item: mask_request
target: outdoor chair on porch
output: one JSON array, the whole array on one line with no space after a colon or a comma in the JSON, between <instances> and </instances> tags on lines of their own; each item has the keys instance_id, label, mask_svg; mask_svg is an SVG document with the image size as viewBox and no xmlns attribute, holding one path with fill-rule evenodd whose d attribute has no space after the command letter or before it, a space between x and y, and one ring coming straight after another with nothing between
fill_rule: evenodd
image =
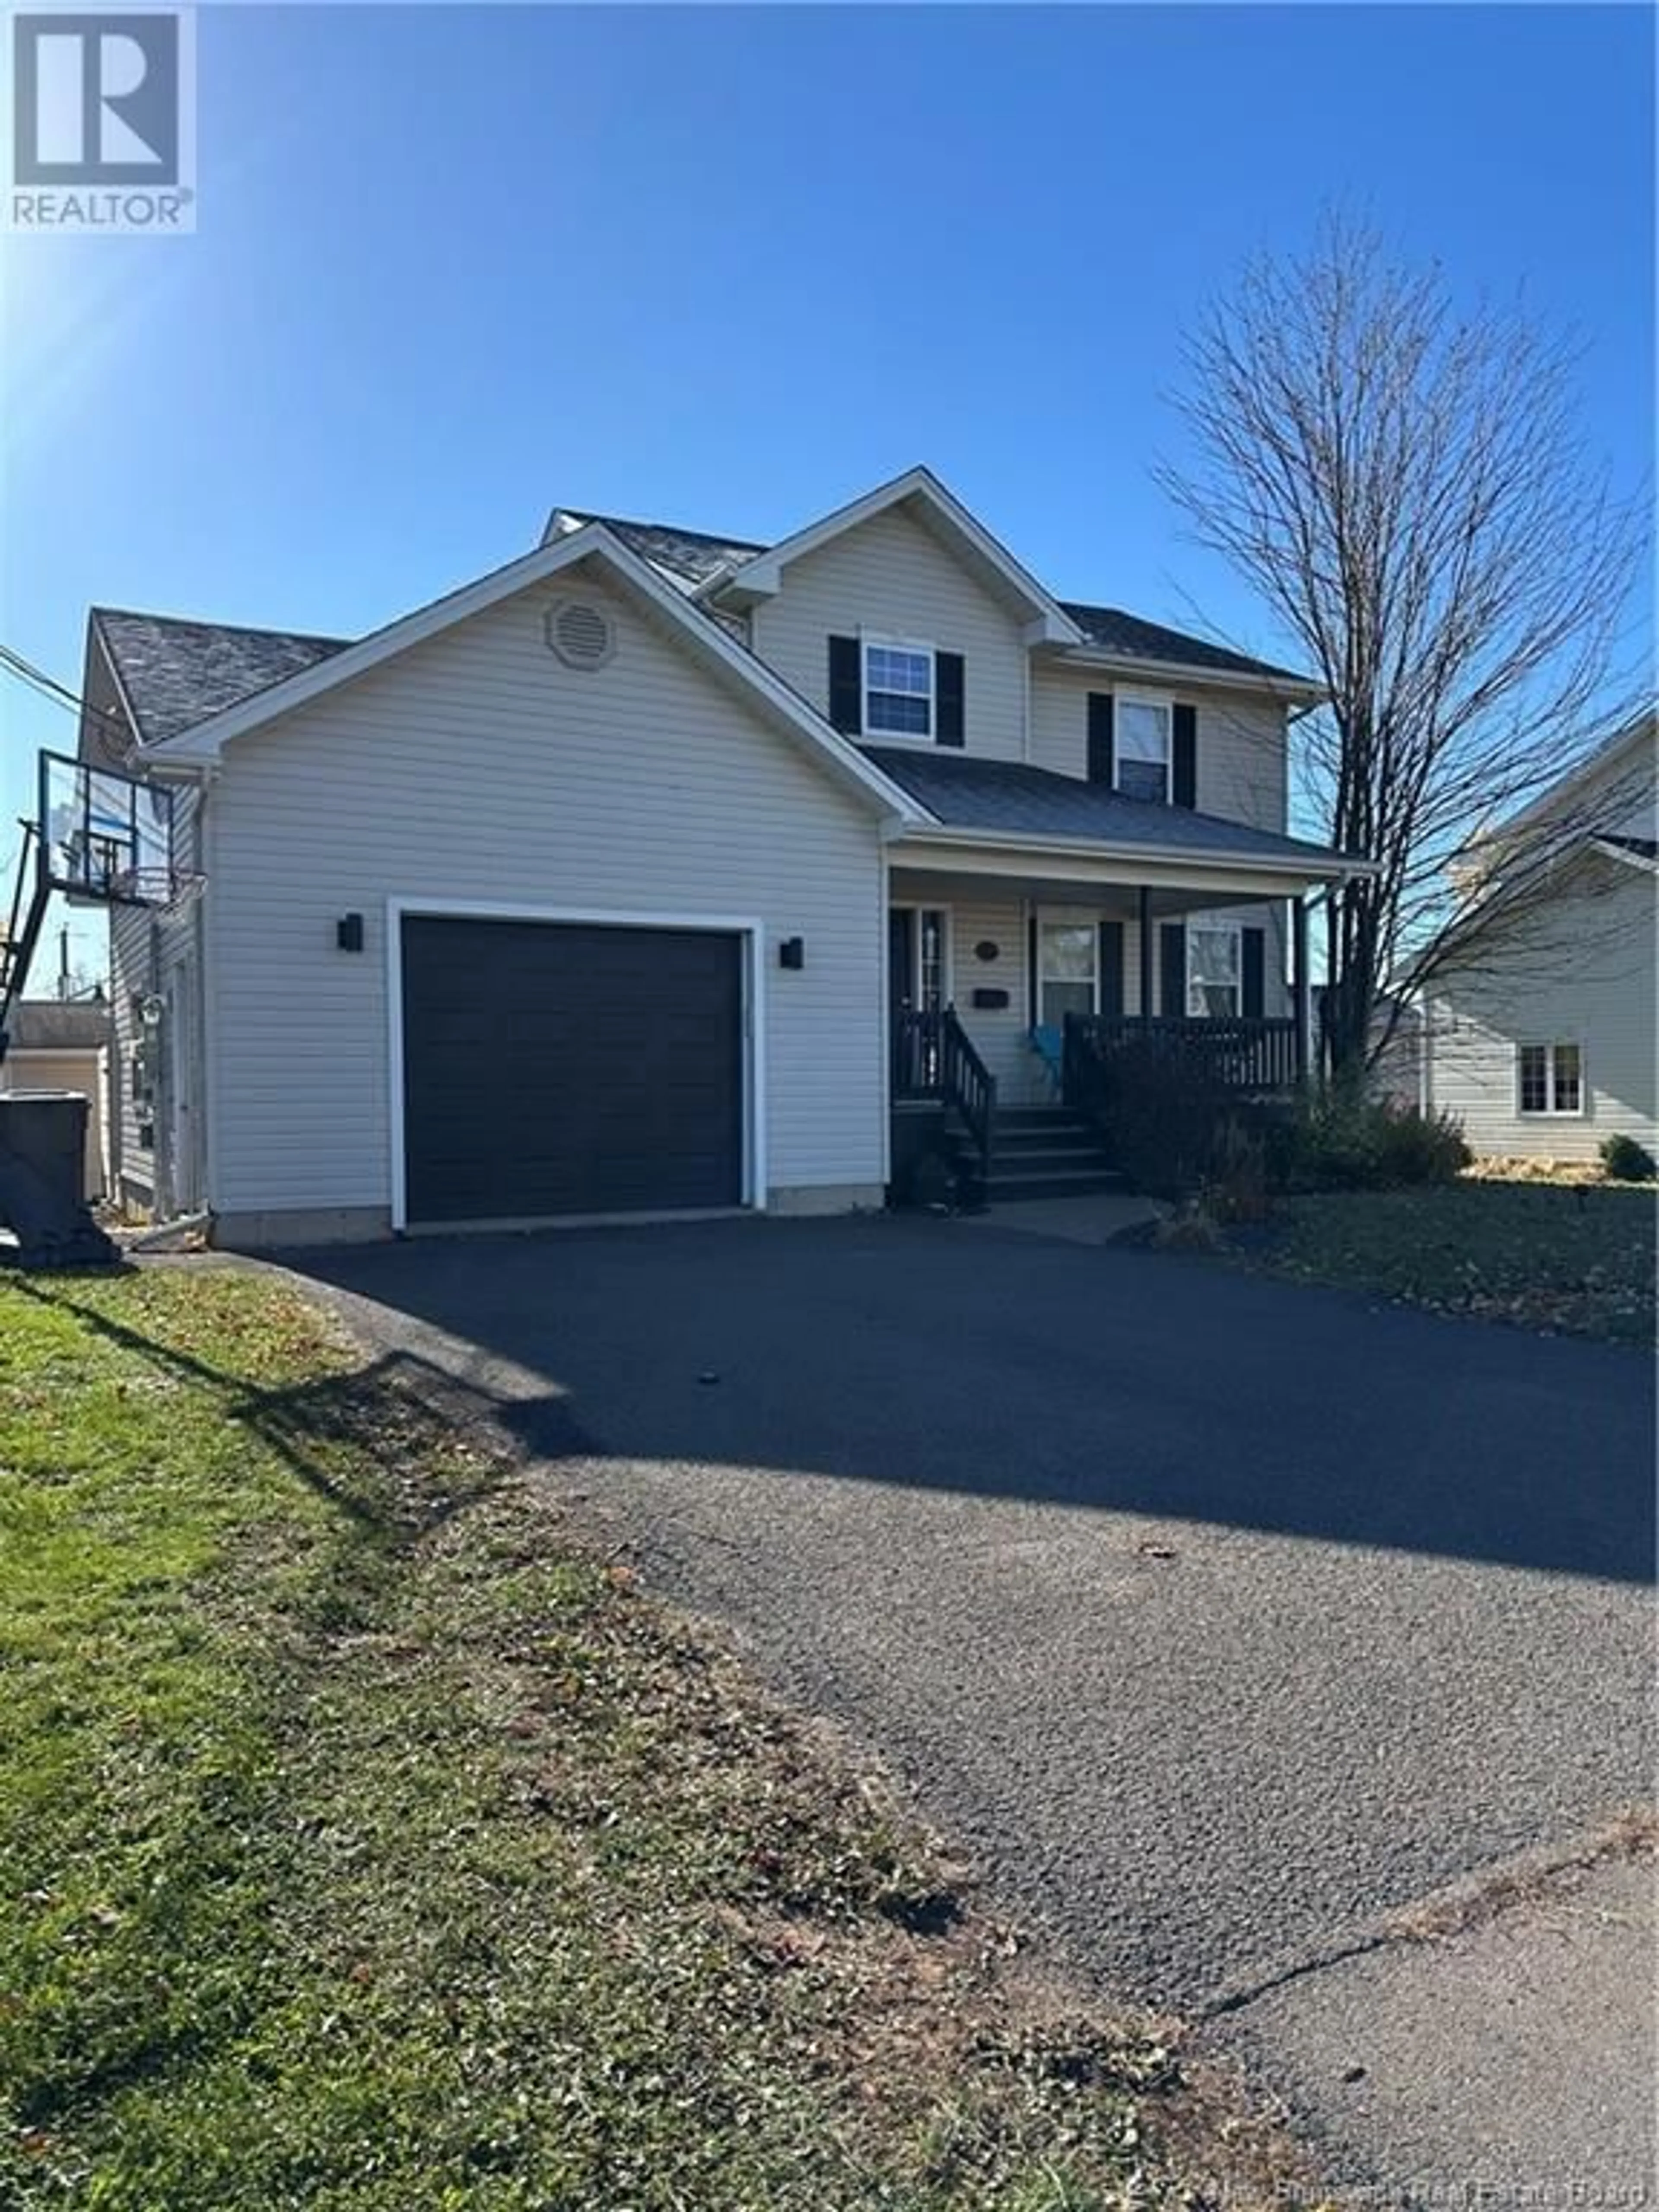
<instances>
[{"instance_id":1,"label":"outdoor chair on porch","mask_svg":"<svg viewBox=\"0 0 1659 2212\"><path fill-rule=\"evenodd\" d=\"M1062 1031L1057 1025L1045 1024L1034 1026L1028 1036L1030 1047L1042 1060L1055 1097L1061 1097L1063 1089L1064 1047Z\"/></svg>"}]
</instances>

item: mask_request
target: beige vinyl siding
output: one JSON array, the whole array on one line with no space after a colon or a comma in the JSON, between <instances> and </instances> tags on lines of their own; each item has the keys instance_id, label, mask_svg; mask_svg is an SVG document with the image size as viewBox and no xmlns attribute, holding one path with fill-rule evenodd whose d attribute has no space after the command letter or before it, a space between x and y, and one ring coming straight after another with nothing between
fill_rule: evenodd
<instances>
[{"instance_id":1,"label":"beige vinyl siding","mask_svg":"<svg viewBox=\"0 0 1659 2212\"><path fill-rule=\"evenodd\" d=\"M1283 833L1287 819L1286 725L1284 708L1272 701L1127 680L1039 661L1033 666L1031 696L1032 761L1038 766L1080 778L1087 775L1088 695L1098 691L1195 706L1196 805L1201 812Z\"/></svg>"},{"instance_id":2,"label":"beige vinyl siding","mask_svg":"<svg viewBox=\"0 0 1659 2212\"><path fill-rule=\"evenodd\" d=\"M821 713L828 710L828 639L866 632L923 641L963 656L965 664L965 750L984 757L1016 760L1025 757L1027 659L1020 617L1006 600L981 582L922 524L898 508L890 508L786 566L779 594L755 608L751 623L754 650Z\"/></svg>"},{"instance_id":3,"label":"beige vinyl siding","mask_svg":"<svg viewBox=\"0 0 1659 2212\"><path fill-rule=\"evenodd\" d=\"M489 610L230 747L214 795L209 951L214 1060L211 1202L225 1214L386 1207L391 1203L386 900L396 898L763 921L768 1182L774 1191L879 1187L884 1174L885 1112L880 1011L885 920L876 820L762 713L742 687L693 663L684 645L618 590L569 574ZM604 602L617 626L615 658L592 673L564 668L544 642L544 608L562 595ZM368 940L361 956L335 948L337 917L362 913ZM805 969L781 970L775 947L791 935L805 939Z\"/></svg>"},{"instance_id":4,"label":"beige vinyl siding","mask_svg":"<svg viewBox=\"0 0 1659 2212\"><path fill-rule=\"evenodd\" d=\"M954 1000L961 1023L998 1085L1000 1103L1043 1103L1048 1093L1041 1063L1029 1044L1028 907L1018 897L1000 897L994 892L955 904L950 910ZM1006 990L1010 1002L1006 1009L975 1009L971 1003L975 986ZM998 957L988 963L975 957L975 946L981 943L996 945Z\"/></svg>"},{"instance_id":5,"label":"beige vinyl siding","mask_svg":"<svg viewBox=\"0 0 1659 2212\"><path fill-rule=\"evenodd\" d=\"M134 1000L157 988L152 916L142 909L118 906L109 908L114 1109L111 1146L112 1170L118 1192L149 1200L154 1176L153 1152L148 1139L149 1121L142 1121L133 1094L133 1061L141 1030Z\"/></svg>"},{"instance_id":6,"label":"beige vinyl siding","mask_svg":"<svg viewBox=\"0 0 1659 2212\"><path fill-rule=\"evenodd\" d=\"M1480 1155L1591 1160L1606 1136L1627 1133L1652 1149L1659 1141L1656 1116L1655 878L1651 872L1606 860L1587 862L1578 890L1484 951L1480 964L1436 978L1430 1018L1428 1087L1431 1102L1458 1116L1472 1148ZM1522 1115L1519 1110L1517 1048L1522 1043L1577 1042L1583 1054L1584 1111L1578 1116Z\"/></svg>"},{"instance_id":7,"label":"beige vinyl siding","mask_svg":"<svg viewBox=\"0 0 1659 2212\"><path fill-rule=\"evenodd\" d=\"M83 1172L83 1194L89 1201L104 1197L109 1184L105 1138L107 1072L106 1051L102 1048L40 1049L15 1046L0 1064L0 1091L59 1090L85 1096L88 1103Z\"/></svg>"},{"instance_id":8,"label":"beige vinyl siding","mask_svg":"<svg viewBox=\"0 0 1659 2212\"><path fill-rule=\"evenodd\" d=\"M110 915L114 1118L111 1147L112 1176L118 1191L144 1204L161 1202L169 1210L198 1202L204 1093L198 910L188 900L164 910L112 905ZM160 1065L155 1109L140 1109L134 1095L134 1060L142 1031L134 1001L152 995L162 998L169 1011L158 1042ZM174 795L174 866L198 871L204 867L201 792L194 786L179 786ZM168 1150L175 1128L185 1156L175 1160ZM153 1127L157 1143L145 1141Z\"/></svg>"}]
</instances>

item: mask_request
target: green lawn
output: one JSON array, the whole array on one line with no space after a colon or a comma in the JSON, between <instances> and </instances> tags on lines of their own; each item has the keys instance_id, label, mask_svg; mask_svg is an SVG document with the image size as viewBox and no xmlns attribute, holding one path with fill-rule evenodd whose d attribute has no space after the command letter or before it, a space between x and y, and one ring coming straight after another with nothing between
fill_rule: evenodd
<instances>
[{"instance_id":1,"label":"green lawn","mask_svg":"<svg viewBox=\"0 0 1659 2212\"><path fill-rule=\"evenodd\" d=\"M1656 1200L1651 1188L1504 1182L1470 1177L1448 1187L1403 1191L1322 1194L1285 1200L1272 1229L1235 1240L1247 1263L1304 1279L1346 1285L1446 1313L1498 1319L1539 1330L1648 1344L1654 1337Z\"/></svg>"},{"instance_id":2,"label":"green lawn","mask_svg":"<svg viewBox=\"0 0 1659 2212\"><path fill-rule=\"evenodd\" d=\"M1249 2128L1142 2025L1105 2025L1028 1978L1014 1941L975 1907L938 1847L799 1720L759 1695L720 1646L647 1598L624 1567L594 1558L476 1438L455 1401L420 1370L372 1368L279 1279L207 1264L0 1287L0 2203L104 2212L669 2212L669 2208L1143 2208L1191 2203L1190 2186L1248 2205L1290 2170L1271 2131Z\"/></svg>"}]
</instances>

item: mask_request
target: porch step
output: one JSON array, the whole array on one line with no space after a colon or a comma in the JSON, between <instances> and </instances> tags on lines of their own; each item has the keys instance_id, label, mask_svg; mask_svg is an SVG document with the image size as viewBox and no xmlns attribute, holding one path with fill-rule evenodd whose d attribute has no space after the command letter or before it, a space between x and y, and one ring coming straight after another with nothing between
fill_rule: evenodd
<instances>
[{"instance_id":1,"label":"porch step","mask_svg":"<svg viewBox=\"0 0 1659 2212\"><path fill-rule=\"evenodd\" d=\"M1103 1152L1096 1132L1086 1120L1060 1107L999 1109L993 1167L985 1194L990 1206L1032 1199L1090 1195L1122 1188L1123 1177Z\"/></svg>"}]
</instances>

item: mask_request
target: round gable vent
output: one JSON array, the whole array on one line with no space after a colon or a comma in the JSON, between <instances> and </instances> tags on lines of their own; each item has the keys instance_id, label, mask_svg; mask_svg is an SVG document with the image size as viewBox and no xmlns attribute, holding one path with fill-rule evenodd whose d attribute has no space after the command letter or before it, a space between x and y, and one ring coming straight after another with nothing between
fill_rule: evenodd
<instances>
[{"instance_id":1,"label":"round gable vent","mask_svg":"<svg viewBox=\"0 0 1659 2212\"><path fill-rule=\"evenodd\" d=\"M604 609L587 601L562 600L550 609L546 619L547 641L559 659L573 669L592 670L605 665L614 654L616 641L612 619Z\"/></svg>"}]
</instances>

